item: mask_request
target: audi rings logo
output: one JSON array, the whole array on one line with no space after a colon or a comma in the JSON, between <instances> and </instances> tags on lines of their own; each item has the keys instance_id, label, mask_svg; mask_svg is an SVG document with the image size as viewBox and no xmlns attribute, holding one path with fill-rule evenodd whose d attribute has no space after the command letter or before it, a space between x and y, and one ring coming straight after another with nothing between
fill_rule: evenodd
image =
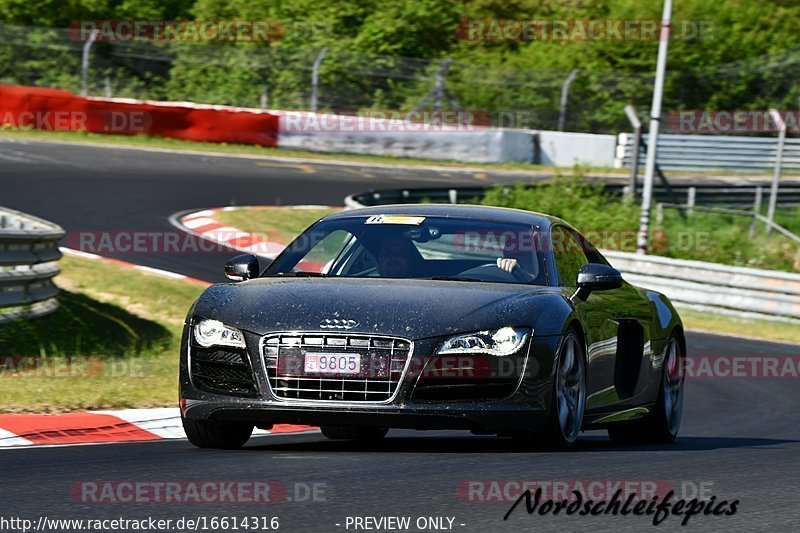
<instances>
[{"instance_id":1,"label":"audi rings logo","mask_svg":"<svg viewBox=\"0 0 800 533\"><path fill-rule=\"evenodd\" d=\"M358 322L354 320L324 319L320 324L321 329L327 329L348 330L353 328L357 326Z\"/></svg>"}]
</instances>

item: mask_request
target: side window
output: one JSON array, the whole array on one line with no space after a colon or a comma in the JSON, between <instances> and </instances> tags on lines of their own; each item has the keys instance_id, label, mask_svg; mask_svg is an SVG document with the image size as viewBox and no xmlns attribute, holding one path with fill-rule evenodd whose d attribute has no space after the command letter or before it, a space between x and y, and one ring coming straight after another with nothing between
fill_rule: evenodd
<instances>
[{"instance_id":1,"label":"side window","mask_svg":"<svg viewBox=\"0 0 800 533\"><path fill-rule=\"evenodd\" d=\"M551 230L551 241L553 250L553 254L559 278L559 285L564 286L575 286L578 273L581 267L589 262L583 250L579 240L575 236L572 231L560 226L554 226Z\"/></svg>"}]
</instances>

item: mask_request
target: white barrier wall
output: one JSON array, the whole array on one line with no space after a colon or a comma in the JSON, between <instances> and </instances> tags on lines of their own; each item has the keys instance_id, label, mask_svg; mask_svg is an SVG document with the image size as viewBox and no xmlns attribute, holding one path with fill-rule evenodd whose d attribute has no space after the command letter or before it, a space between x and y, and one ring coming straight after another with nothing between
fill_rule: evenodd
<instances>
[{"instance_id":1,"label":"white barrier wall","mask_svg":"<svg viewBox=\"0 0 800 533\"><path fill-rule=\"evenodd\" d=\"M588 166L613 167L616 153L617 138L613 135L550 131L537 131L541 153L538 164L568 167L578 164Z\"/></svg>"},{"instance_id":2,"label":"white barrier wall","mask_svg":"<svg viewBox=\"0 0 800 533\"><path fill-rule=\"evenodd\" d=\"M550 165L570 167L576 164L612 167L616 146L616 138L612 135L606 135L477 127L434 126L394 120L288 111L270 110L281 117L278 147L313 151L383 155L439 160L453 160L478 163L535 162Z\"/></svg>"}]
</instances>

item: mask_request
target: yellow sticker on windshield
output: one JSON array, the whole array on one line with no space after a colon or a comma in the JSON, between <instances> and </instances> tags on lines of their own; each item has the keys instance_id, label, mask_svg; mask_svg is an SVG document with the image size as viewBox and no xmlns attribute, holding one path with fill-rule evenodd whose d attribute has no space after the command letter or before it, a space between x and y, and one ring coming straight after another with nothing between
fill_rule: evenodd
<instances>
[{"instance_id":1,"label":"yellow sticker on windshield","mask_svg":"<svg viewBox=\"0 0 800 533\"><path fill-rule=\"evenodd\" d=\"M422 216L383 215L375 215L367 218L364 224L387 224L410 225L419 225L423 223L426 217Z\"/></svg>"}]
</instances>

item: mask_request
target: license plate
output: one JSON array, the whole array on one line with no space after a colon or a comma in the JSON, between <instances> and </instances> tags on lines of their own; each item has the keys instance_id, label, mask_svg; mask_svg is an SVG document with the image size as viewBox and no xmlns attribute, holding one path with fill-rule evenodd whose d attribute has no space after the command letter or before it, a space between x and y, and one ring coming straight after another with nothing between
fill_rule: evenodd
<instances>
[{"instance_id":1,"label":"license plate","mask_svg":"<svg viewBox=\"0 0 800 533\"><path fill-rule=\"evenodd\" d=\"M306 354L304 361L304 370L307 373L322 374L359 374L361 369L361 354L332 354L316 353L314 354Z\"/></svg>"}]
</instances>

